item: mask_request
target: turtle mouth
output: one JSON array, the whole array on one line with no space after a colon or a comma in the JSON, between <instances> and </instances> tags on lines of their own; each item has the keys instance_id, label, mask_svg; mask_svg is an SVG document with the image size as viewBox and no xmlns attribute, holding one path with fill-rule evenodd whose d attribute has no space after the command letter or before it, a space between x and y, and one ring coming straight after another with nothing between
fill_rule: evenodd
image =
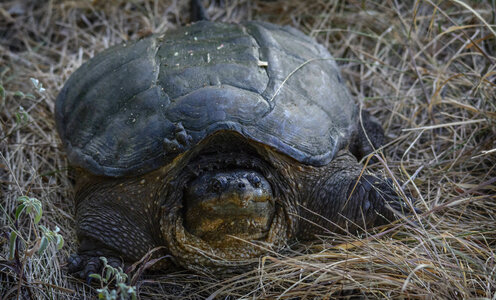
<instances>
[{"instance_id":1,"label":"turtle mouth","mask_svg":"<svg viewBox=\"0 0 496 300\"><path fill-rule=\"evenodd\" d=\"M254 170L263 173L268 173L269 167L260 154L259 149L264 147L254 142L249 142L244 138L238 134L226 131L221 131L205 140L192 151L192 157L189 161L186 167L187 171L191 172L196 177L201 176L204 172L216 170L245 169Z\"/></svg>"}]
</instances>

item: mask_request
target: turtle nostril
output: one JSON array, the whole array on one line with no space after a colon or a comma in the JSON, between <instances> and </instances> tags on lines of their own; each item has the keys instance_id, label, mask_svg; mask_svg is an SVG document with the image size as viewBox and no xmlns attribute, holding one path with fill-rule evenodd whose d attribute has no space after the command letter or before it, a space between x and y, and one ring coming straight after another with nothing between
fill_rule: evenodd
<instances>
[{"instance_id":1,"label":"turtle nostril","mask_svg":"<svg viewBox=\"0 0 496 300\"><path fill-rule=\"evenodd\" d=\"M241 182L238 183L238 188L240 189L244 189L246 187L245 183Z\"/></svg>"},{"instance_id":2,"label":"turtle nostril","mask_svg":"<svg viewBox=\"0 0 496 300\"><path fill-rule=\"evenodd\" d=\"M261 181L260 177L253 173L251 173L246 177L255 188L259 188L261 185Z\"/></svg>"}]
</instances>

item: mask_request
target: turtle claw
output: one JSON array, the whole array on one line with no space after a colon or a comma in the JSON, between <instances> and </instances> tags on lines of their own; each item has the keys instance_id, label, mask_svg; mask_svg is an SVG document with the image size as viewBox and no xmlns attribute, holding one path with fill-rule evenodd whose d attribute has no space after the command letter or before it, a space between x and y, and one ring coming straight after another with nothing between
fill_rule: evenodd
<instances>
[{"instance_id":1,"label":"turtle claw","mask_svg":"<svg viewBox=\"0 0 496 300\"><path fill-rule=\"evenodd\" d=\"M91 284L95 280L89 275L94 274L101 274L103 270L105 265L101 257L96 256L73 254L68 257L67 261L68 265L68 272L81 279L86 280L86 284ZM107 265L115 268L122 267L122 263L119 258L111 257L107 257Z\"/></svg>"},{"instance_id":2,"label":"turtle claw","mask_svg":"<svg viewBox=\"0 0 496 300\"><path fill-rule=\"evenodd\" d=\"M413 206L413 198L408 192L404 191L403 192L406 197L406 199L399 194L394 188L393 180L389 178L382 182L384 182L382 187L385 192L384 199L385 203L391 208L398 212L400 212L405 215L411 215L414 211L418 213L421 211Z\"/></svg>"},{"instance_id":3,"label":"turtle claw","mask_svg":"<svg viewBox=\"0 0 496 300\"><path fill-rule=\"evenodd\" d=\"M405 199L395 190L393 182L391 179L380 179L374 176L364 175L361 179L361 188L359 192L363 193L362 195L367 199L367 203L371 203L378 216L375 220L374 225L380 225L385 224L398 218L396 213L398 212L404 215L411 215L414 211L418 213L421 211L415 208L414 208L412 204L405 201L412 202L412 197L408 194L406 194L407 199Z\"/></svg>"},{"instance_id":4,"label":"turtle claw","mask_svg":"<svg viewBox=\"0 0 496 300\"><path fill-rule=\"evenodd\" d=\"M73 273L75 273L81 270L82 268L82 259L79 255L75 254L71 254L67 259L67 264L68 272L72 274Z\"/></svg>"}]
</instances>

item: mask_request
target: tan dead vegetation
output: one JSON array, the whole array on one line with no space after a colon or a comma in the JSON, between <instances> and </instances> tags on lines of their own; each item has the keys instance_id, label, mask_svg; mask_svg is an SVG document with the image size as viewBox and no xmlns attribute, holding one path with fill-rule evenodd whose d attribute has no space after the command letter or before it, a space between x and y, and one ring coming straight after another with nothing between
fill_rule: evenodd
<instances>
[{"instance_id":1,"label":"tan dead vegetation","mask_svg":"<svg viewBox=\"0 0 496 300\"><path fill-rule=\"evenodd\" d=\"M338 60L350 89L359 103L381 120L388 136L388 143L382 150L386 162L367 166L371 170L394 176L416 199L416 204L423 212L412 219L414 223L403 221L378 229L360 237L328 233L311 244L294 244L282 253L272 253L260 259L259 266L251 272L221 278L181 271L166 275L145 275L137 284L140 298L239 298L328 299L352 297L426 299L496 299L496 64L495 1L323 1L239 1L209 2L208 11L214 20L235 21L253 19L291 25L314 37L329 49ZM64 267L65 257L76 250L71 189L65 157L55 130L53 117L54 101L64 82L73 71L96 53L112 45L176 27L188 22L188 1L1 1L0 6L0 84L5 90L5 97L0 96L0 189L1 261L8 257L8 235L13 229L12 218L20 195L41 199L45 211L41 223L50 228L60 227L67 244L58 253L52 245L42 256L22 257L24 279L0 265L0 297L46 299L82 299L95 297L95 289L67 275ZM32 238L37 228L24 217L18 225L20 235ZM30 78L37 78L46 90L35 89Z\"/></svg>"}]
</instances>

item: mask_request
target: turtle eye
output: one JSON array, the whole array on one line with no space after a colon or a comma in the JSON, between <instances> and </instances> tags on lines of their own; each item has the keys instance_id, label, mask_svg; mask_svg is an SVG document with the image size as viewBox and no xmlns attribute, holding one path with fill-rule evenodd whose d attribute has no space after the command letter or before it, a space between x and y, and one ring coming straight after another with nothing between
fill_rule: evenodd
<instances>
[{"instance_id":1,"label":"turtle eye","mask_svg":"<svg viewBox=\"0 0 496 300\"><path fill-rule=\"evenodd\" d=\"M226 187L227 185L227 180L225 177L221 176L219 177L213 178L210 180L209 187L211 191L215 192L219 192L223 191Z\"/></svg>"},{"instance_id":2,"label":"turtle eye","mask_svg":"<svg viewBox=\"0 0 496 300\"><path fill-rule=\"evenodd\" d=\"M253 173L250 173L247 177L247 178L254 187L259 188L261 185L261 180L259 176Z\"/></svg>"}]
</instances>

